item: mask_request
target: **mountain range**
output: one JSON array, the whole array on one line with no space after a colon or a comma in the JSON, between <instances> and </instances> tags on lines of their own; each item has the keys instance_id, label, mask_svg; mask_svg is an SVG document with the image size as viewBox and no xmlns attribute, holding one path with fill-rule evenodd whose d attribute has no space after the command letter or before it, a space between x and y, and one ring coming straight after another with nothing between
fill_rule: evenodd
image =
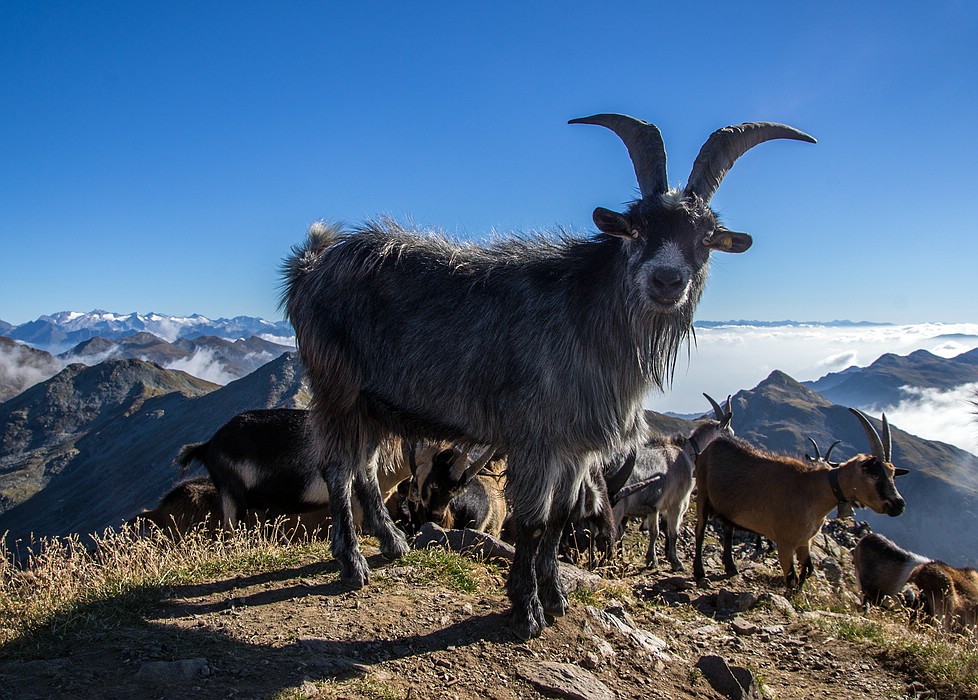
<instances>
[{"instance_id":1,"label":"mountain range","mask_svg":"<svg viewBox=\"0 0 978 700\"><path fill-rule=\"evenodd\" d=\"M198 314L187 318L167 317L157 314L123 316L101 312L82 314L63 312L17 327L6 324L8 332L0 337L0 401L11 398L28 387L52 376L69 364L77 362L92 366L106 359L142 359L170 369L183 369L198 377L221 384L243 377L267 362L293 349L291 329L287 324L276 324L250 317L239 317L211 322ZM174 339L170 341L160 335L133 328L150 326ZM84 338L60 353L55 354L70 338ZM38 343L42 336L58 342ZM37 331L43 325L45 329L41 335L27 331ZM221 334L203 334L205 330Z\"/></svg>"},{"instance_id":2,"label":"mountain range","mask_svg":"<svg viewBox=\"0 0 978 700\"><path fill-rule=\"evenodd\" d=\"M305 407L309 398L296 353L287 353L240 379L221 387L141 360L109 360L92 367L74 365L0 405L0 532L7 532L8 547L38 536L99 532L156 503L180 476L173 460L182 444L205 440L233 415L250 408ZM893 462L912 471L897 483L908 503L907 513L896 519L860 511L857 516L906 547L960 566L978 564L978 529L973 527L978 510L978 457L946 444L918 438L893 425ZM868 449L861 427L849 411L777 370L752 389L740 391L732 399L736 434L758 446L799 456L809 450L809 436L824 447L836 440L841 440L832 457L839 460ZM661 432L688 431L688 421L649 412L650 423Z\"/></svg>"},{"instance_id":3,"label":"mountain range","mask_svg":"<svg viewBox=\"0 0 978 700\"><path fill-rule=\"evenodd\" d=\"M924 350L918 350L905 356L888 353L881 356L868 367L851 367L840 372L830 373L815 381L804 382L805 386L834 402L846 405L884 407L897 405L901 401L911 397L911 389L930 389L949 390L964 384L978 382L978 348L950 358L941 357Z\"/></svg>"},{"instance_id":4,"label":"mountain range","mask_svg":"<svg viewBox=\"0 0 978 700\"><path fill-rule=\"evenodd\" d=\"M223 318L212 320L199 314L183 317L156 313L142 314L135 313L125 314L97 310L85 313L66 311L40 317L36 320L17 325L0 321L0 334L55 355L64 352L84 341L97 337L111 340L128 337L141 332L147 332L170 342L185 338L191 339L202 336L212 336L229 340L246 339L255 335L279 344L292 345L294 334L288 321L272 322L256 317L240 316L229 319Z\"/></svg>"}]
</instances>

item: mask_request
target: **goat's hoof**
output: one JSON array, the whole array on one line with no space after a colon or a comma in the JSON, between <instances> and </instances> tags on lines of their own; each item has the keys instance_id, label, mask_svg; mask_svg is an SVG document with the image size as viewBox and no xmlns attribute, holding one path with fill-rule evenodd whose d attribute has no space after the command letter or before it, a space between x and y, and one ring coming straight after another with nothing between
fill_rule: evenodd
<instances>
[{"instance_id":1,"label":"goat's hoof","mask_svg":"<svg viewBox=\"0 0 978 700\"><path fill-rule=\"evenodd\" d=\"M555 617L561 617L565 615L568 608L568 601L565 595L559 591L553 591L548 594L541 594L541 604L545 615Z\"/></svg>"},{"instance_id":2,"label":"goat's hoof","mask_svg":"<svg viewBox=\"0 0 978 700\"><path fill-rule=\"evenodd\" d=\"M369 581L369 567L365 559L361 556L357 560L341 563L340 578L341 582L354 589L362 589Z\"/></svg>"},{"instance_id":3,"label":"goat's hoof","mask_svg":"<svg viewBox=\"0 0 978 700\"><path fill-rule=\"evenodd\" d=\"M382 543L381 552L387 559L393 560L398 559L407 554L410 550L407 540L403 537L396 537L385 543Z\"/></svg>"},{"instance_id":4,"label":"goat's hoof","mask_svg":"<svg viewBox=\"0 0 978 700\"><path fill-rule=\"evenodd\" d=\"M683 564L677 561L671 563L671 570L674 572L680 572L684 570Z\"/></svg>"},{"instance_id":5,"label":"goat's hoof","mask_svg":"<svg viewBox=\"0 0 978 700\"><path fill-rule=\"evenodd\" d=\"M542 612L539 620L533 614L520 615L513 609L509 619L509 626L513 633L522 641L527 641L540 635L546 624Z\"/></svg>"}]
</instances>

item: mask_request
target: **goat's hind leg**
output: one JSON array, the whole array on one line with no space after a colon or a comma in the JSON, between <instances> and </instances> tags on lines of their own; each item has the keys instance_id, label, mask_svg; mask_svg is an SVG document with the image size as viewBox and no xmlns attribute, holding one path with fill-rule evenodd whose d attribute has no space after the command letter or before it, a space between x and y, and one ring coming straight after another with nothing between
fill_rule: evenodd
<instances>
[{"instance_id":1,"label":"goat's hind leg","mask_svg":"<svg viewBox=\"0 0 978 700\"><path fill-rule=\"evenodd\" d=\"M362 508L364 530L374 535L379 539L381 552L390 559L399 558L410 550L404 534L394 523L383 501L378 482L376 461L377 455L376 450L369 460L364 460L356 465L354 476L354 490Z\"/></svg>"},{"instance_id":2,"label":"goat's hind leg","mask_svg":"<svg viewBox=\"0 0 978 700\"><path fill-rule=\"evenodd\" d=\"M352 483L354 479L355 465L353 461L332 458L322 466L322 475L327 484L332 522L331 550L334 558L340 566L340 578L346 584L354 588L361 588L369 582L369 567L359 547L352 511Z\"/></svg>"}]
</instances>

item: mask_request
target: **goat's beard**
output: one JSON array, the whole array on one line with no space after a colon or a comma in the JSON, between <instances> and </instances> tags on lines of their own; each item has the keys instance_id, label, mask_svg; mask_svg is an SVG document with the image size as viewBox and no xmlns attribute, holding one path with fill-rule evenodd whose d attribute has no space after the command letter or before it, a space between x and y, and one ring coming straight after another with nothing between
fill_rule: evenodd
<instances>
[{"instance_id":1,"label":"goat's beard","mask_svg":"<svg viewBox=\"0 0 978 700\"><path fill-rule=\"evenodd\" d=\"M671 386L676 367L678 355L682 345L686 342L687 358L690 350L690 338L695 342L695 333L693 327L693 316L704 286L707 273L705 269L694 277L687 292L685 300L666 313L656 309L656 304L650 303L645 306L646 312L642 317L633 319L637 331L648 340L643 345L644 357L640 358L645 376L654 387L660 390L666 390Z\"/></svg>"}]
</instances>

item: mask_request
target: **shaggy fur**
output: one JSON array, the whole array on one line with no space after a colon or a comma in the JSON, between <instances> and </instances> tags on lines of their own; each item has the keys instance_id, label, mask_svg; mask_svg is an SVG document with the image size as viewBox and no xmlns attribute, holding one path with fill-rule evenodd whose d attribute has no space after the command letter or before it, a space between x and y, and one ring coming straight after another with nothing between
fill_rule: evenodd
<instances>
[{"instance_id":1,"label":"shaggy fur","mask_svg":"<svg viewBox=\"0 0 978 700\"><path fill-rule=\"evenodd\" d=\"M368 582L369 571L355 536L349 504L354 491L364 505L364 528L378 537L383 553L396 557L407 551L407 542L382 505L375 478L377 446L390 436L447 440L465 447L493 444L508 457L507 495L516 536L516 554L508 583L513 631L521 638L536 636L547 623L545 614L562 615L568 602L557 577L556 551L563 527L584 492L594 488L605 461L639 446L646 439L642 400L649 388L668 386L679 348L690 335L693 312L703 290L711 249L742 253L751 237L722 229L707 202L734 158L760 141L738 137L728 149L710 148L696 180L713 183L702 190L666 193L664 153L649 152L656 168L635 162L644 197L622 214L599 208L593 214L601 234L586 239L560 234L495 241L484 245L452 241L437 232L410 230L386 219L352 227L323 223L312 226L307 239L284 263L283 305L297 335L298 350L314 389L315 458L328 484L334 519L332 550L344 581L357 588ZM766 138L799 138L792 129L748 128Z\"/></svg>"},{"instance_id":2,"label":"shaggy fur","mask_svg":"<svg viewBox=\"0 0 978 700\"><path fill-rule=\"evenodd\" d=\"M876 533L870 533L859 540L852 552L853 564L863 597L863 603L881 605L886 596L897 598L907 582L912 571L920 565L929 561L924 557L903 549L884 536Z\"/></svg>"}]
</instances>

